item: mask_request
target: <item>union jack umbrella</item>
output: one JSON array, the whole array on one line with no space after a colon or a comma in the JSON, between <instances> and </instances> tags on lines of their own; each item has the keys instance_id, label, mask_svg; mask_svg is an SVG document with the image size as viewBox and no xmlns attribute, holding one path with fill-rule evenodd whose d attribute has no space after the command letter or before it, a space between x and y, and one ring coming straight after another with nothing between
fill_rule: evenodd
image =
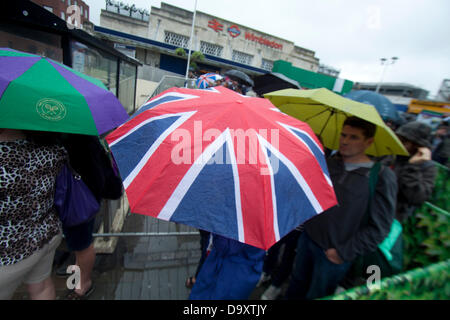
<instances>
[{"instance_id":1,"label":"union jack umbrella","mask_svg":"<svg viewBox=\"0 0 450 320\"><path fill-rule=\"evenodd\" d=\"M147 101L132 118L108 135L106 139L113 153L119 168L132 212L188 225L205 230L266 250L281 238L303 222L337 203L320 142L307 124L280 112L266 99L244 96L223 87L214 87L203 90L180 88L172 88Z\"/></svg>"},{"instance_id":2,"label":"union jack umbrella","mask_svg":"<svg viewBox=\"0 0 450 320\"><path fill-rule=\"evenodd\" d=\"M196 86L200 89L205 89L211 86L215 81L223 79L224 78L220 75L215 73L208 73L199 76L196 81Z\"/></svg>"}]
</instances>

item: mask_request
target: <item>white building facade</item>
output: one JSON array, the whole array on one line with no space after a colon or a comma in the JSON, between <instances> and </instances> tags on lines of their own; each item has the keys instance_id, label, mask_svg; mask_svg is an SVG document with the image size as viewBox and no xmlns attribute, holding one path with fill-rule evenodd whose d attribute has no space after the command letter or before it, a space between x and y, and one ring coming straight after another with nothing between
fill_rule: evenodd
<instances>
[{"instance_id":1,"label":"white building facade","mask_svg":"<svg viewBox=\"0 0 450 320\"><path fill-rule=\"evenodd\" d=\"M235 67L249 68L248 73L255 74L272 70L273 62L277 60L283 60L291 62L293 66L316 72L319 66L319 60L315 56L314 51L297 46L292 42L272 35L266 34L257 30L198 11L196 13L192 50L202 52L206 58L205 62L214 65L219 69ZM102 10L100 22L100 26L165 44L188 49L193 17L193 12L161 2L161 8L152 7L148 17L142 14L142 18L138 19L131 8L129 14L112 1L107 1L106 10ZM174 54L173 51L156 49L165 54ZM138 52L135 57L141 59ZM134 42L128 41L128 46ZM149 54L154 58L154 54Z\"/></svg>"}]
</instances>

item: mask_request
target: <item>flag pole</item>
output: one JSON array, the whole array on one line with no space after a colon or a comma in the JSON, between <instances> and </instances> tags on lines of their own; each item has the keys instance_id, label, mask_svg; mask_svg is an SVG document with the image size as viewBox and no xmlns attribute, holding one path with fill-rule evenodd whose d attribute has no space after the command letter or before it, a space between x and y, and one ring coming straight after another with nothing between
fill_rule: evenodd
<instances>
[{"instance_id":1,"label":"flag pole","mask_svg":"<svg viewBox=\"0 0 450 320\"><path fill-rule=\"evenodd\" d=\"M185 81L185 87L187 87L188 83L189 67L190 63L191 51L193 40L194 29L195 21L196 14L197 0L195 0L195 4L192 23L191 29L191 33L189 41L188 57L186 70Z\"/></svg>"}]
</instances>

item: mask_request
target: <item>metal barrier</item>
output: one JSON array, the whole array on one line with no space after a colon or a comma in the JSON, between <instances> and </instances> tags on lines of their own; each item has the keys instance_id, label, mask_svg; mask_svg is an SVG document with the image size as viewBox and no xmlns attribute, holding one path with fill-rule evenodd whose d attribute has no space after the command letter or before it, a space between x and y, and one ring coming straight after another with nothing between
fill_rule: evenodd
<instances>
[{"instance_id":1,"label":"metal barrier","mask_svg":"<svg viewBox=\"0 0 450 320\"><path fill-rule=\"evenodd\" d=\"M180 236L199 236L198 230L188 226L177 224L173 222L165 221L155 218L138 214L131 213L129 207L125 194L120 200L108 200L103 202L98 218L103 217L100 221L100 225L97 232L93 234L94 240L94 246L97 253L111 254L115 251L119 238L130 237L157 237ZM128 225L128 229L134 232L129 232L125 230L127 219L130 215L134 215L131 221L140 221L132 226Z\"/></svg>"},{"instance_id":2,"label":"metal barrier","mask_svg":"<svg viewBox=\"0 0 450 320\"><path fill-rule=\"evenodd\" d=\"M147 100L153 97L170 88L175 87L179 87L196 88L195 81L197 79L190 79L192 78L186 80L184 77L170 76L165 75L160 82L152 94L147 99Z\"/></svg>"},{"instance_id":3,"label":"metal barrier","mask_svg":"<svg viewBox=\"0 0 450 320\"><path fill-rule=\"evenodd\" d=\"M127 232L123 230L126 218L132 214L130 210L125 192L120 200L103 200L101 208L98 217L102 217L97 232L93 234L94 240L94 246L97 253L113 253L120 237L150 237L173 236L199 236L199 232L195 228L147 216L136 214L135 220L139 220L139 225L130 227L137 232Z\"/></svg>"}]
</instances>

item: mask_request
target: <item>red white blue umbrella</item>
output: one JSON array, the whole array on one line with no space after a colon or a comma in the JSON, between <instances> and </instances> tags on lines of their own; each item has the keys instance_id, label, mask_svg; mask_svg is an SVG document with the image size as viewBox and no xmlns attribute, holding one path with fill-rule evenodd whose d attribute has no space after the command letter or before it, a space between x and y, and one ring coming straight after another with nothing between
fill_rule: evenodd
<instances>
[{"instance_id":1,"label":"red white blue umbrella","mask_svg":"<svg viewBox=\"0 0 450 320\"><path fill-rule=\"evenodd\" d=\"M220 86L202 90L182 88L172 88L151 99L139 109L139 113L106 137L119 167L132 212L188 225L205 230L263 249L267 249L289 232L306 220L336 204L336 199L325 161L321 144L307 124L280 112L266 99L244 96Z\"/></svg>"},{"instance_id":2,"label":"red white blue umbrella","mask_svg":"<svg viewBox=\"0 0 450 320\"><path fill-rule=\"evenodd\" d=\"M199 76L196 81L196 84L197 88L201 89L205 89L212 86L217 80L220 80L224 78L220 75L215 73L208 73Z\"/></svg>"}]
</instances>

